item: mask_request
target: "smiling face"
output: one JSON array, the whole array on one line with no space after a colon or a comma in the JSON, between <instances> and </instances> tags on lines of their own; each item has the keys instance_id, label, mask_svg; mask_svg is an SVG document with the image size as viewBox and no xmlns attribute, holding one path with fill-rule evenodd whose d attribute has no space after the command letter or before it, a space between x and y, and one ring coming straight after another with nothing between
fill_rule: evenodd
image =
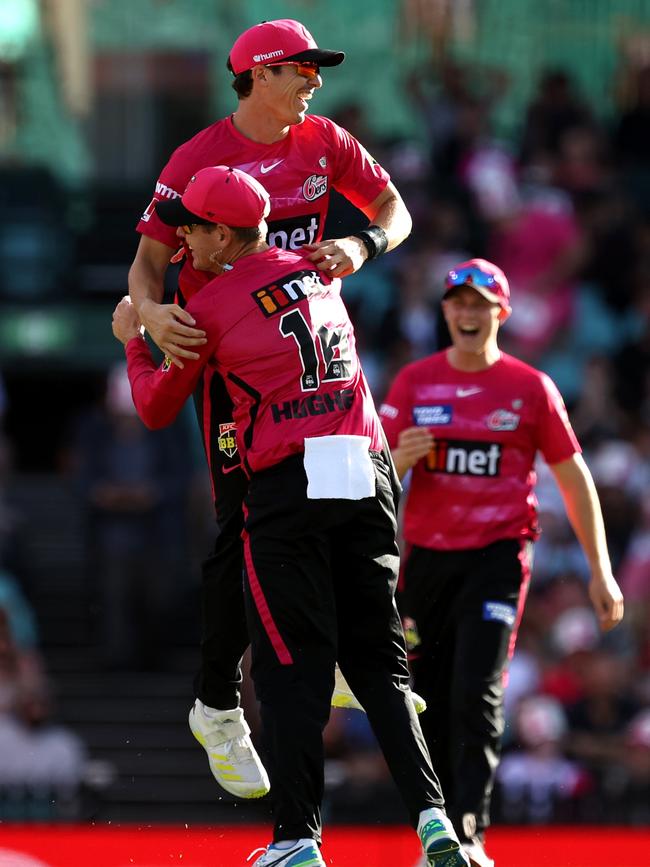
<instances>
[{"instance_id":1,"label":"smiling face","mask_svg":"<svg viewBox=\"0 0 650 867\"><path fill-rule=\"evenodd\" d=\"M254 71L261 83L265 84L262 94L265 110L277 120L280 125L287 126L302 123L314 91L322 86L321 76L314 71L307 75L311 71L298 64L286 63L273 68L267 67L257 67Z\"/></svg>"},{"instance_id":2,"label":"smiling face","mask_svg":"<svg viewBox=\"0 0 650 867\"><path fill-rule=\"evenodd\" d=\"M213 270L214 264L209 258L219 247L216 229L217 225L201 225L193 224L188 226L179 226L176 233L179 238L185 242L191 251L193 267L198 270Z\"/></svg>"},{"instance_id":3,"label":"smiling face","mask_svg":"<svg viewBox=\"0 0 650 867\"><path fill-rule=\"evenodd\" d=\"M507 312L498 304L490 302L474 289L469 286L461 286L452 290L442 302L443 311L449 330L452 341L451 357L453 365L462 368L478 369L488 366L498 358L497 334L500 323L507 318Z\"/></svg>"}]
</instances>

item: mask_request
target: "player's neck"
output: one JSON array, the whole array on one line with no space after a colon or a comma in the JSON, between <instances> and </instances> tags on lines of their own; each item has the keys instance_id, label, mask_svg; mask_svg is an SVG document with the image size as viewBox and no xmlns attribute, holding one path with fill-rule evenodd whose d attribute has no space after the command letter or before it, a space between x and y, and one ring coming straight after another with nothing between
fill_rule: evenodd
<instances>
[{"instance_id":1,"label":"player's neck","mask_svg":"<svg viewBox=\"0 0 650 867\"><path fill-rule=\"evenodd\" d=\"M249 100L242 100L239 104L237 109L232 116L233 123L238 132L255 142L266 144L270 144L283 139L289 134L290 125L281 125L277 118L273 117L268 111L261 110Z\"/></svg>"},{"instance_id":2,"label":"player's neck","mask_svg":"<svg viewBox=\"0 0 650 867\"><path fill-rule=\"evenodd\" d=\"M462 372L473 373L486 370L500 360L501 354L497 344L495 343L486 347L483 351L476 353L472 353L464 351L453 345L447 350L447 360L450 366L455 369Z\"/></svg>"}]
</instances>

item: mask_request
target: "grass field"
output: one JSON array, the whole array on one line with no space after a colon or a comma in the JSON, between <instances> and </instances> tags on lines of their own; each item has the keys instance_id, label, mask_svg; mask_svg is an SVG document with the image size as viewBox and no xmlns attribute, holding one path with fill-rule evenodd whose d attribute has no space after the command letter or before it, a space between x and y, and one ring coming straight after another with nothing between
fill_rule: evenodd
<instances>
[{"instance_id":1,"label":"grass field","mask_svg":"<svg viewBox=\"0 0 650 867\"><path fill-rule=\"evenodd\" d=\"M246 867L248 854L269 842L269 828L243 826L210 828L113 826L21 826L0 824L0 867L155 867ZM498 867L650 867L650 829L548 828L537 827L533 829L495 828L488 835L488 850ZM332 827L327 829L323 850L324 860L333 867L412 867L418 856L418 846L414 833L406 828Z\"/></svg>"}]
</instances>

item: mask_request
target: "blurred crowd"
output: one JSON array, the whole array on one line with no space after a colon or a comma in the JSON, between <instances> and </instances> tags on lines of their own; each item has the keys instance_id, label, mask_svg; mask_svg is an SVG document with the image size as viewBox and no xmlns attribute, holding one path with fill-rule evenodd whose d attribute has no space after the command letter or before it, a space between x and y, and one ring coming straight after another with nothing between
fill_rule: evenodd
<instances>
[{"instance_id":1,"label":"blurred crowd","mask_svg":"<svg viewBox=\"0 0 650 867\"><path fill-rule=\"evenodd\" d=\"M566 70L543 71L515 141L503 142L492 133L492 113L509 85L504 75L447 61L432 69L419 68L406 85L426 133L426 143L376 140L360 105L345 105L334 118L360 139L389 172L412 212L415 231L405 244L346 280L346 299L354 318L363 364L378 404L399 367L446 345L447 336L439 314L444 274L454 263L480 255L503 267L511 283L513 314L499 335L502 348L548 372L561 389L601 497L615 574L626 597L626 620L611 634L601 637L586 594L587 568L548 470L540 463L538 493L543 534L536 547L532 586L509 675L506 742L495 794L495 821L519 823L579 821L643 824L650 822L650 65L631 69L621 89L619 113L607 122L582 97ZM197 540L183 536L189 523L178 504L190 503L189 480L173 456L189 449L170 434L151 437L134 417L122 368L108 375L105 405L86 414L75 427L72 472L87 518L87 558L96 580L97 640L103 667L143 669L164 665L165 632L185 558L207 553L209 532ZM16 770L0 761L0 792L17 791L18 780L36 780L32 788L83 782L86 755L74 733L51 722L49 687L33 615L21 589L21 565L11 548L19 528L3 493L10 466L10 442L0 441L0 752L16 756ZM339 821L400 817L400 808L363 713L334 710L328 730L328 810ZM336 199L325 238L339 235L352 217L343 202ZM255 708L247 690L248 715L254 722ZM33 777L49 768L56 779Z\"/></svg>"}]
</instances>

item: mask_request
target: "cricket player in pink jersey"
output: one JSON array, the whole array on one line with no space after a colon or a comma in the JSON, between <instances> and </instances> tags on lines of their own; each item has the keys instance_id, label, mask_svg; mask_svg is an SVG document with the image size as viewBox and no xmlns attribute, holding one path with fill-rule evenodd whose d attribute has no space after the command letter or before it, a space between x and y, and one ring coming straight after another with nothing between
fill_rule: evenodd
<instances>
[{"instance_id":1,"label":"cricket player in pink jersey","mask_svg":"<svg viewBox=\"0 0 650 867\"><path fill-rule=\"evenodd\" d=\"M194 359L181 368L166 361L157 369L141 333L136 308L125 298L114 311L114 334L125 344L132 394L140 417L152 428L171 423L207 368L218 370L233 402L238 445L248 483L244 504L244 591L252 650L252 672L260 705L275 817L274 840L254 863L258 867L325 867L320 851L324 765L322 732L328 720L336 660L367 713L430 865L442 867L469 865L448 818L410 694L404 636L394 600L398 567L395 504L391 466L383 450L383 432L356 352L354 331L341 297L341 280L318 269L306 254L283 250L265 243L270 198L259 182L239 170L218 165L197 172L181 198L156 204L156 212L187 244L195 267L211 272L213 279L189 301L187 309L207 336Z\"/></svg>"},{"instance_id":2,"label":"cricket player in pink jersey","mask_svg":"<svg viewBox=\"0 0 650 867\"><path fill-rule=\"evenodd\" d=\"M250 27L234 42L228 61L239 103L234 113L212 124L176 149L159 176L152 199L136 227L142 237L129 276L129 292L143 326L171 362L179 366L199 356L196 351L206 340L185 305L213 276L194 267L186 239L177 237L174 227L165 224L156 213L156 203L178 199L193 176L203 167L224 164L239 168L259 180L270 194L267 243L286 250L306 249L310 264L334 277L356 271L367 261L400 244L411 230L411 217L388 175L354 137L326 117L307 114L310 102L322 85L321 69L343 63L344 52L322 49L302 24L292 19L278 19ZM193 398L210 471L218 534L212 556L203 563L201 666L194 683L195 701L190 713L190 728L208 753L211 771L222 787L239 797L256 797L263 793L267 778L249 742L248 729L239 707L240 660L248 644L241 587L242 551L242 501L247 483L241 464L230 396L217 369L205 367ZM350 237L321 240L332 187L362 211L371 223ZM162 304L164 277L170 260L182 260L176 304ZM209 745L224 742L239 738L238 754L230 757L236 768L226 773L212 755ZM332 701L343 705L354 700L345 689L336 691Z\"/></svg>"},{"instance_id":3,"label":"cricket player in pink jersey","mask_svg":"<svg viewBox=\"0 0 650 867\"><path fill-rule=\"evenodd\" d=\"M554 472L572 524L591 567L590 596L603 630L612 629L623 617L623 597L611 571L599 499L557 388L545 374L498 350L497 331L510 314L510 292L505 273L485 260L473 259L448 272L442 307L453 344L449 348L406 366L396 377L379 412L400 477L412 469L403 529L407 549L399 607L413 648L411 665L415 687L431 708L421 716L422 728L448 802L448 811L473 866L493 865L484 850L484 833L489 821L490 799L503 730L504 678L513 650L529 582L533 544L539 533L536 512L534 460L539 451Z\"/></svg>"}]
</instances>

